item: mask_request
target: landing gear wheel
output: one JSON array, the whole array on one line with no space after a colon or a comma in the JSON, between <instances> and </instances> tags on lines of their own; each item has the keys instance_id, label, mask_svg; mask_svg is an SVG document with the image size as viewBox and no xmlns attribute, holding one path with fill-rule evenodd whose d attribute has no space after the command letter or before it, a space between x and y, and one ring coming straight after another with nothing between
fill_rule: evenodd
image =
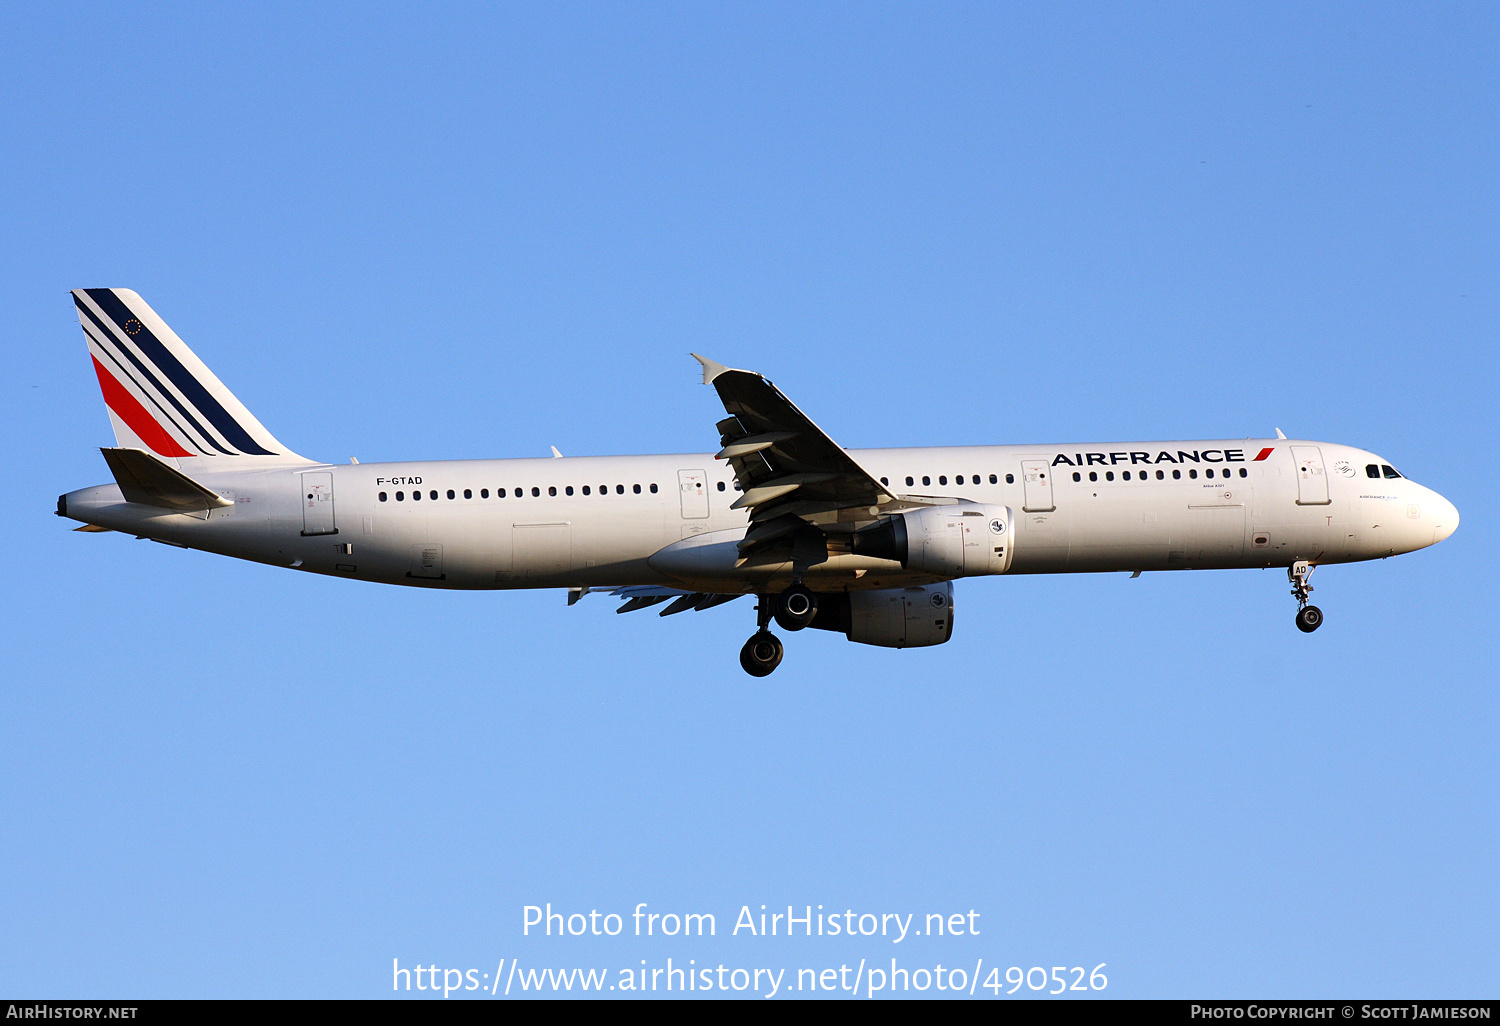
<instances>
[{"instance_id":1,"label":"landing gear wheel","mask_svg":"<svg viewBox=\"0 0 1500 1026\"><path fill-rule=\"evenodd\" d=\"M1323 615L1318 607L1307 604L1313 588L1308 581L1316 568L1315 564L1305 560L1297 560L1288 568L1288 579L1292 586L1291 593L1298 602L1299 610L1296 616L1296 624L1299 630L1305 633L1312 633L1323 623Z\"/></svg>"},{"instance_id":2,"label":"landing gear wheel","mask_svg":"<svg viewBox=\"0 0 1500 1026\"><path fill-rule=\"evenodd\" d=\"M795 632L808 627L816 616L818 604L816 595L802 585L794 585L775 598L774 613L777 624L787 631Z\"/></svg>"},{"instance_id":3,"label":"landing gear wheel","mask_svg":"<svg viewBox=\"0 0 1500 1026\"><path fill-rule=\"evenodd\" d=\"M775 635L765 630L760 630L747 641L741 650L740 659L743 669L752 676L761 677L767 676L775 670L783 658L784 650L782 643Z\"/></svg>"},{"instance_id":4,"label":"landing gear wheel","mask_svg":"<svg viewBox=\"0 0 1500 1026\"><path fill-rule=\"evenodd\" d=\"M1299 630L1308 633L1316 631L1323 621L1323 615L1318 607L1309 605L1299 610L1296 616L1296 624Z\"/></svg>"}]
</instances>

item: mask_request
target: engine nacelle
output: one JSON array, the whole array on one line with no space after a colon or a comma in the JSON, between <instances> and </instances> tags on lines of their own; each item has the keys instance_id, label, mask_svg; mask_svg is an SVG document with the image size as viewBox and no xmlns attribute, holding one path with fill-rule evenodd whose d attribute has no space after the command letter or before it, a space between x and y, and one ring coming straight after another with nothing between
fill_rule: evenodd
<instances>
[{"instance_id":1,"label":"engine nacelle","mask_svg":"<svg viewBox=\"0 0 1500 1026\"><path fill-rule=\"evenodd\" d=\"M1009 507L989 504L956 503L903 512L887 518L875 526L855 533L852 539L853 553L898 561L907 569L951 578L1004 573L1009 569L1012 558L1014 530Z\"/></svg>"},{"instance_id":2,"label":"engine nacelle","mask_svg":"<svg viewBox=\"0 0 1500 1026\"><path fill-rule=\"evenodd\" d=\"M812 627L843 632L853 642L891 648L924 647L945 643L951 637L953 622L953 591L950 581L929 586L856 591L822 596Z\"/></svg>"}]
</instances>

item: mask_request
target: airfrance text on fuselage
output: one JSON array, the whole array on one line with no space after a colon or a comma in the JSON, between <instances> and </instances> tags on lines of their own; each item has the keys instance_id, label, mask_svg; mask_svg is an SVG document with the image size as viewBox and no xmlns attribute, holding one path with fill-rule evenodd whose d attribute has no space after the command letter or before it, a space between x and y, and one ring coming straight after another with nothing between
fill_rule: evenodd
<instances>
[{"instance_id":1,"label":"airfrance text on fuselage","mask_svg":"<svg viewBox=\"0 0 1500 1026\"><path fill-rule=\"evenodd\" d=\"M1174 457L1172 452L1163 450L1153 453L1141 451L1100 453L1092 452L1056 455L1051 465L1087 466L1129 464L1146 464L1198 462L1218 463L1247 462L1242 449L1206 449L1187 451L1177 450ZM1261 461L1267 458L1274 448L1268 448L1261 451L1251 462Z\"/></svg>"}]
</instances>

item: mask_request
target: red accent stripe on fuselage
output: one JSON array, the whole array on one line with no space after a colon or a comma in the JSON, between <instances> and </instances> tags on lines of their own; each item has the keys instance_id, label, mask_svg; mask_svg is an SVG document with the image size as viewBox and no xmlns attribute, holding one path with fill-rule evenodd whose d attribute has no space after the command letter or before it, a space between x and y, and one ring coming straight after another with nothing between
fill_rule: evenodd
<instances>
[{"instance_id":1,"label":"red accent stripe on fuselage","mask_svg":"<svg viewBox=\"0 0 1500 1026\"><path fill-rule=\"evenodd\" d=\"M1261 450L1257 456L1253 458L1252 462L1265 461L1274 450L1274 447L1268 447Z\"/></svg>"},{"instance_id":2,"label":"red accent stripe on fuselage","mask_svg":"<svg viewBox=\"0 0 1500 1026\"><path fill-rule=\"evenodd\" d=\"M175 457L193 456L181 446L99 361L91 356L104 398L110 409L125 422L141 440L159 455Z\"/></svg>"}]
</instances>

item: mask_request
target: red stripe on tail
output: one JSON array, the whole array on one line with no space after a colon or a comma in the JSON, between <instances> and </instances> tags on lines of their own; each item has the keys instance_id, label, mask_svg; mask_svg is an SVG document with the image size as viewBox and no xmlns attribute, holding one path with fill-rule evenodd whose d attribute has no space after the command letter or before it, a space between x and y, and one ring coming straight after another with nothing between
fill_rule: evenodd
<instances>
[{"instance_id":1,"label":"red stripe on tail","mask_svg":"<svg viewBox=\"0 0 1500 1026\"><path fill-rule=\"evenodd\" d=\"M193 456L188 451L184 450L132 395L100 363L97 358L93 358L93 363L106 403L113 412L122 419L139 438L159 455L175 457Z\"/></svg>"},{"instance_id":2,"label":"red stripe on tail","mask_svg":"<svg viewBox=\"0 0 1500 1026\"><path fill-rule=\"evenodd\" d=\"M1274 450L1274 447L1268 447L1261 450L1257 456L1253 458L1252 462L1265 461Z\"/></svg>"}]
</instances>

